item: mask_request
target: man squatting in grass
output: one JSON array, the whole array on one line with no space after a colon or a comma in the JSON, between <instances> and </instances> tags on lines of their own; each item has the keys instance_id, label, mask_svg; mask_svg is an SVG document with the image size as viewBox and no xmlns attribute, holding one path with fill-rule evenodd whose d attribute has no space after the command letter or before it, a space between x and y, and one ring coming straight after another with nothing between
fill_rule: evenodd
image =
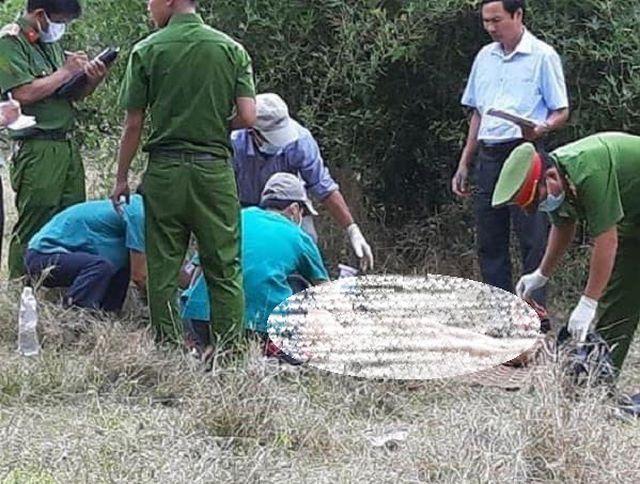
<instances>
[{"instance_id":1,"label":"man squatting in grass","mask_svg":"<svg viewBox=\"0 0 640 484\"><path fill-rule=\"evenodd\" d=\"M296 273L312 284L327 282L329 277L317 246L311 237L301 228L304 216L318 215L308 198L302 182L297 176L289 173L276 173L267 182L262 192L260 206L242 209L242 250L244 290L246 295L245 314L245 329L258 334L265 344L265 355L285 357L267 338L267 324L269 316L274 309L294 293L288 279ZM182 306L182 317L196 348L206 359L209 349L209 321L217 309L216 304L210 305L205 282L200 271L196 269L190 278L191 283L181 296ZM197 256L191 262L197 264Z\"/></svg>"},{"instance_id":2,"label":"man squatting in grass","mask_svg":"<svg viewBox=\"0 0 640 484\"><path fill-rule=\"evenodd\" d=\"M29 275L34 282L41 278L45 287L68 287L63 305L108 311L121 311L131 279L141 291L145 287L146 269L144 230L144 208L141 194L136 194L131 197L129 204L120 204L117 208L108 200L90 201L74 205L54 216L29 242L25 263Z\"/></svg>"},{"instance_id":3,"label":"man squatting in grass","mask_svg":"<svg viewBox=\"0 0 640 484\"><path fill-rule=\"evenodd\" d=\"M86 54L81 52L65 53L59 42L65 32L66 24L81 15L81 7L77 0L27 0L26 13L14 23L5 26L0 33L0 87L4 96L9 93L20 103L25 114L36 117L37 126L10 132L14 145L11 166L11 185L16 194L17 221L13 229L9 254L9 277L16 278L24 275L24 257L27 243L36 232L57 213L67 207L85 200L85 178L83 164L72 134L75 115L72 101L55 95L58 89L77 74L84 72L88 80L84 91L78 93L75 100L81 99L91 94L107 75L107 67L98 60L89 61Z\"/></svg>"},{"instance_id":4,"label":"man squatting in grass","mask_svg":"<svg viewBox=\"0 0 640 484\"><path fill-rule=\"evenodd\" d=\"M143 178L148 272L148 295L151 318L158 340L181 340L182 328L175 301L180 270L192 232L197 239L204 276L217 309L212 316L211 328L218 340L232 341L242 329L244 308L240 254L240 210L234 173L231 161L230 130L251 126L255 120L254 84L250 57L241 45L222 33L206 25L196 11L196 2L191 0L149 0L147 9L159 30L134 46L127 66L119 101L126 114L118 158L117 180L111 196L113 204L129 196L128 172L139 145L146 111L150 112L151 133L143 150L149 153L148 164Z\"/></svg>"},{"instance_id":5,"label":"man squatting in grass","mask_svg":"<svg viewBox=\"0 0 640 484\"><path fill-rule=\"evenodd\" d=\"M588 281L582 297L570 316L568 330L579 341L583 341L592 323L612 349L612 358L617 374L621 370L640 317L640 285L637 278L640 273L640 136L612 132L593 135L559 148L551 153L547 163L530 142L520 146L510 155L502 170L492 200L493 206L515 205L530 213L535 211L548 212L552 223L546 252L538 270L522 277L516 287L517 294L528 300L534 292L546 285L574 237L578 221L584 221L593 243Z\"/></svg>"}]
</instances>

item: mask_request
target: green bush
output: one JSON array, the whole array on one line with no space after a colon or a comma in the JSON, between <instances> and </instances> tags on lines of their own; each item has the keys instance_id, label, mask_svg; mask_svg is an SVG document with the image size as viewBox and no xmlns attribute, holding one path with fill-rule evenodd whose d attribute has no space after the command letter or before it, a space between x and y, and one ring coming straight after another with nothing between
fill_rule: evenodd
<instances>
[{"instance_id":1,"label":"green bush","mask_svg":"<svg viewBox=\"0 0 640 484\"><path fill-rule=\"evenodd\" d=\"M253 57L259 91L278 91L291 104L292 112L317 135L329 166L350 168L361 184L368 209L392 225L433 213L443 204L452 203L448 184L465 136L467 115L458 103L475 53L490 40L482 29L475 1L467 0L244 0L199 1L204 19L242 42ZM573 110L571 125L551 139L552 146L600 130L620 129L636 131L639 121L640 78L635 74L640 64L640 4L633 0L537 0L530 3L527 22L533 32L557 48L565 64ZM118 139L122 114L115 102L127 55L134 43L151 30L143 0L93 0L84 2L85 15L73 24L66 42L68 48L81 48L93 54L106 45L120 45L124 50L105 87L85 103L79 104L82 141L88 149L103 147L112 155ZM20 10L25 0L7 0L0 8L0 20L10 21Z\"/></svg>"}]
</instances>

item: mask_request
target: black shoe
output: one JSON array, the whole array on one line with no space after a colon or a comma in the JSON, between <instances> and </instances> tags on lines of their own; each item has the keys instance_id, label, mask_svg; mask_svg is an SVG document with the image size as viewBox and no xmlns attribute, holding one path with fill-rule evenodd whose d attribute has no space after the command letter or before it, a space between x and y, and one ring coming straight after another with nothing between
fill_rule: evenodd
<instances>
[{"instance_id":1,"label":"black shoe","mask_svg":"<svg viewBox=\"0 0 640 484\"><path fill-rule=\"evenodd\" d=\"M551 321L549 317L543 317L545 318L541 318L540 332L545 335L549 333L551 331L552 327Z\"/></svg>"}]
</instances>

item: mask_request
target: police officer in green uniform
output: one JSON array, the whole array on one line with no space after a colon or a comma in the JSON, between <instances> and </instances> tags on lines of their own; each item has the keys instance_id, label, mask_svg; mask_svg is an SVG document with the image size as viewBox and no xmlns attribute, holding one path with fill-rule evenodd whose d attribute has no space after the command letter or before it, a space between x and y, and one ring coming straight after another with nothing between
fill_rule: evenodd
<instances>
[{"instance_id":1,"label":"police officer in green uniform","mask_svg":"<svg viewBox=\"0 0 640 484\"><path fill-rule=\"evenodd\" d=\"M137 44L131 54L120 94L120 104L127 112L118 156L119 164L112 200L116 203L129 194L128 172L140 141L145 112L149 110L151 130L144 151L149 153L148 165L144 175L149 303L152 323L160 340L177 339L182 332L176 305L179 273L192 232L196 236L202 265L210 296L217 310L212 316L212 330L217 339L229 340L242 329L244 305L240 259L239 207L229 139L230 129L252 126L255 120L255 96L251 60L241 45L222 33L206 25L196 11L196 2L191 0L150 0L148 6L151 17L159 30Z\"/></svg>"},{"instance_id":2,"label":"police officer in green uniform","mask_svg":"<svg viewBox=\"0 0 640 484\"><path fill-rule=\"evenodd\" d=\"M596 329L612 348L614 366L620 372L640 317L640 285L638 279L640 272L640 137L622 133L611 132L593 135L562 147L552 152L546 162L531 144L522 145L515 150L503 167L493 195L493 206L516 204L530 212L537 210L548 212L553 225L549 237L547 250L540 266L534 273L522 276L515 291L526 300L532 292L546 284L574 237L578 220L584 220L593 243L588 281L582 297L570 317L568 329L578 341L583 341L592 323L596 321Z\"/></svg>"},{"instance_id":3,"label":"police officer in green uniform","mask_svg":"<svg viewBox=\"0 0 640 484\"><path fill-rule=\"evenodd\" d=\"M56 96L55 91L77 74L84 71L88 78L86 89L77 95L77 100L90 94L105 77L107 69L100 61L89 61L85 53L79 52L66 55L58 42L64 33L66 24L80 15L81 7L77 0L28 0L25 14L15 23L5 26L0 33L0 88L3 95L10 93L22 106L24 114L36 117L37 125L23 130L12 131L11 136L15 143L11 166L11 184L16 194L18 220L13 229L9 257L10 277L20 277L24 272L24 254L28 241L52 216L71 205L85 200L84 168L77 148L69 135L74 123L73 102Z\"/></svg>"}]
</instances>

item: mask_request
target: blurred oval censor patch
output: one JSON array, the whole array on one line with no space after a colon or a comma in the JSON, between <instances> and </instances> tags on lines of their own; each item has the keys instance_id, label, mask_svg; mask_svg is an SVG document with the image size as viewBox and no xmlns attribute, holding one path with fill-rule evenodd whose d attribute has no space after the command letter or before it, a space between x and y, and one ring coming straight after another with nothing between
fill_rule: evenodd
<instances>
[{"instance_id":1,"label":"blurred oval censor patch","mask_svg":"<svg viewBox=\"0 0 640 484\"><path fill-rule=\"evenodd\" d=\"M351 277L316 286L293 296L278 306L270 316L268 323L269 336L277 346L291 357L319 369L335 373L360 377L408 380L440 379L471 374L510 361L533 347L540 336L540 320L534 309L511 293L475 281L438 275L424 277L380 276Z\"/></svg>"}]
</instances>

